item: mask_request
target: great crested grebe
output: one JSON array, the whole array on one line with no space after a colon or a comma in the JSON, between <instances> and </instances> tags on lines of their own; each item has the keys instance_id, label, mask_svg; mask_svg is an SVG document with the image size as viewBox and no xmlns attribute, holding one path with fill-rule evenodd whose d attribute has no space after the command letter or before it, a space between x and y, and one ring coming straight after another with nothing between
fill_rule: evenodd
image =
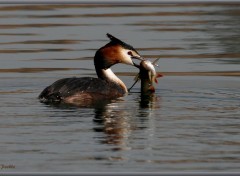
<instances>
[{"instance_id":1,"label":"great crested grebe","mask_svg":"<svg viewBox=\"0 0 240 176\"><path fill-rule=\"evenodd\" d=\"M134 48L113 36L109 34L106 35L110 40L110 42L96 51L94 58L94 62L95 68L98 78L88 77L82 77L78 78L74 77L70 78L65 78L58 80L51 85L45 88L38 97L41 102L49 103L54 102L59 102L79 104L90 104L100 100L113 99L120 97L125 95L128 91L125 85L112 71L110 67L118 63L122 63L139 67L131 59L137 59L141 60L142 58Z\"/></svg>"}]
</instances>

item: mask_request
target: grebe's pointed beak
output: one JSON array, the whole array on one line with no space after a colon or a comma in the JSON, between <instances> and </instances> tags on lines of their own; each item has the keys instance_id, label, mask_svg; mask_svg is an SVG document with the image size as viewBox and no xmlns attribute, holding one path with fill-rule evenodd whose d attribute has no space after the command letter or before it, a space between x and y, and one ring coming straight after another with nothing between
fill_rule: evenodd
<instances>
[{"instance_id":1,"label":"grebe's pointed beak","mask_svg":"<svg viewBox=\"0 0 240 176\"><path fill-rule=\"evenodd\" d=\"M142 57L140 56L131 56L131 59L136 59L142 61L146 60ZM138 68L140 68L140 65L135 63L134 61L133 64L133 65Z\"/></svg>"},{"instance_id":2,"label":"grebe's pointed beak","mask_svg":"<svg viewBox=\"0 0 240 176\"><path fill-rule=\"evenodd\" d=\"M141 56L131 56L131 59L135 59L143 61L144 60L146 60Z\"/></svg>"}]
</instances>

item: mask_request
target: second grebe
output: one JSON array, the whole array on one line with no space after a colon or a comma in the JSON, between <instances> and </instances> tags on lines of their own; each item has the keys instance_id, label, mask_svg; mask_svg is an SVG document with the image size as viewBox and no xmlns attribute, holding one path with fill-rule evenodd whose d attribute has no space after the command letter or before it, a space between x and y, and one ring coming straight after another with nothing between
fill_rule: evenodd
<instances>
[{"instance_id":1,"label":"second grebe","mask_svg":"<svg viewBox=\"0 0 240 176\"><path fill-rule=\"evenodd\" d=\"M141 59L141 57L135 49L131 46L125 43L113 36L109 34L106 35L110 40L110 42L104 46L98 49L94 57L94 62L95 68L98 78L89 77L85 77L77 78L76 77L70 78L64 78L57 81L52 84L44 89L39 96L40 101L47 103L56 102L60 102L78 104L91 104L99 100L114 99L125 95L128 91L125 85L112 71L110 67L118 63L122 63L130 65L137 66L131 59Z\"/></svg>"}]
</instances>

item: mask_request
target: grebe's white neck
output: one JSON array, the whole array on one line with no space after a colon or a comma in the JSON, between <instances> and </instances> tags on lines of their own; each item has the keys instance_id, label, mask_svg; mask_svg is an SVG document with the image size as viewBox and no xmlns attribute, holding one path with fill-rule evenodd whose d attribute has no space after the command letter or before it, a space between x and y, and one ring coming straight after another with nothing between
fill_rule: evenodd
<instances>
[{"instance_id":1,"label":"grebe's white neck","mask_svg":"<svg viewBox=\"0 0 240 176\"><path fill-rule=\"evenodd\" d=\"M105 80L112 82L118 85L123 88L126 94L128 91L127 87L126 86L123 82L123 81L118 78L113 72L110 68L106 69L100 69L96 70L97 72L98 77Z\"/></svg>"}]
</instances>

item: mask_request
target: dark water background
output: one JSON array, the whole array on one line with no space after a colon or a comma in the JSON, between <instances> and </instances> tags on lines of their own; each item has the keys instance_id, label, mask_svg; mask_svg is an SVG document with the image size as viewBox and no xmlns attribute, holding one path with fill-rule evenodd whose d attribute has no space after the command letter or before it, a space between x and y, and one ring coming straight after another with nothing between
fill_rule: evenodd
<instances>
[{"instance_id":1,"label":"dark water background","mask_svg":"<svg viewBox=\"0 0 240 176\"><path fill-rule=\"evenodd\" d=\"M90 171L105 172L131 172L138 171L155 172L178 171L239 171L240 157L240 52L240 4L223 3L219 4L200 3L190 4L159 4L149 5L123 5L45 4L46 5L6 4L0 4L0 149L0 164L15 166L11 168L0 169L5 172L34 171L38 172L47 171L63 171L86 172ZM160 58L158 71L165 75L156 86L156 94L148 100L141 98L139 84L134 87L133 92L100 108L56 107L39 103L37 97L44 88L56 80L64 77L81 76L96 76L92 58L98 48L106 44L108 40L105 36L107 32L112 34L135 47L145 57L151 59ZM129 87L133 82L134 75L139 71L135 68L125 65L117 65L112 68Z\"/></svg>"}]
</instances>

